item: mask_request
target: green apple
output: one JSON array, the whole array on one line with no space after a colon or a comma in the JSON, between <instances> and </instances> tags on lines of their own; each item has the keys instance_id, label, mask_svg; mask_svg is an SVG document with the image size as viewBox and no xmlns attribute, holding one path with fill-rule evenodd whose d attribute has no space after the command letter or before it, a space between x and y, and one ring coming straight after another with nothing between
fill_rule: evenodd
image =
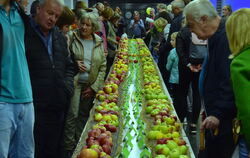
<instances>
[{"instance_id":1,"label":"green apple","mask_svg":"<svg viewBox=\"0 0 250 158\"><path fill-rule=\"evenodd\" d=\"M167 143L167 147L171 150L176 149L178 148L178 144L172 140L169 140Z\"/></svg>"},{"instance_id":2,"label":"green apple","mask_svg":"<svg viewBox=\"0 0 250 158\"><path fill-rule=\"evenodd\" d=\"M152 112L153 110L153 106L149 106L147 107L146 108L146 113L148 114Z\"/></svg>"},{"instance_id":3,"label":"green apple","mask_svg":"<svg viewBox=\"0 0 250 158\"><path fill-rule=\"evenodd\" d=\"M154 158L168 158L164 155L158 155Z\"/></svg>"},{"instance_id":4,"label":"green apple","mask_svg":"<svg viewBox=\"0 0 250 158\"><path fill-rule=\"evenodd\" d=\"M106 94L108 94L112 93L112 89L111 86L107 85L103 88L103 89Z\"/></svg>"},{"instance_id":5,"label":"green apple","mask_svg":"<svg viewBox=\"0 0 250 158\"><path fill-rule=\"evenodd\" d=\"M98 105L96 108L96 111L100 112L100 111L104 109L102 106Z\"/></svg>"},{"instance_id":6,"label":"green apple","mask_svg":"<svg viewBox=\"0 0 250 158\"><path fill-rule=\"evenodd\" d=\"M179 150L180 154L184 155L187 154L188 148L187 146L183 145L181 146L179 146Z\"/></svg>"},{"instance_id":7,"label":"green apple","mask_svg":"<svg viewBox=\"0 0 250 158\"><path fill-rule=\"evenodd\" d=\"M147 135L148 139L152 139L150 140L156 139L157 135L162 134L161 132L157 131L149 131Z\"/></svg>"},{"instance_id":8,"label":"green apple","mask_svg":"<svg viewBox=\"0 0 250 158\"><path fill-rule=\"evenodd\" d=\"M117 106L115 106L111 109L113 109L113 111L119 111L119 107Z\"/></svg>"},{"instance_id":9,"label":"green apple","mask_svg":"<svg viewBox=\"0 0 250 158\"><path fill-rule=\"evenodd\" d=\"M94 116L94 120L98 122L102 120L103 117L101 113L96 113Z\"/></svg>"},{"instance_id":10,"label":"green apple","mask_svg":"<svg viewBox=\"0 0 250 158\"><path fill-rule=\"evenodd\" d=\"M179 158L190 158L186 155L180 155Z\"/></svg>"},{"instance_id":11,"label":"green apple","mask_svg":"<svg viewBox=\"0 0 250 158\"><path fill-rule=\"evenodd\" d=\"M164 147L162 150L162 154L166 156L168 156L170 152L170 149L168 147Z\"/></svg>"},{"instance_id":12,"label":"green apple","mask_svg":"<svg viewBox=\"0 0 250 158\"><path fill-rule=\"evenodd\" d=\"M170 132L170 128L166 125L162 125L160 129L163 134L166 134Z\"/></svg>"},{"instance_id":13,"label":"green apple","mask_svg":"<svg viewBox=\"0 0 250 158\"><path fill-rule=\"evenodd\" d=\"M101 94L103 95L98 95L98 100L102 102L103 101L104 101L106 97L104 96L106 95Z\"/></svg>"},{"instance_id":14,"label":"green apple","mask_svg":"<svg viewBox=\"0 0 250 158\"><path fill-rule=\"evenodd\" d=\"M155 138L158 140L163 138L164 136L164 134L162 132L158 131L156 132L158 132Z\"/></svg>"},{"instance_id":15,"label":"green apple","mask_svg":"<svg viewBox=\"0 0 250 158\"><path fill-rule=\"evenodd\" d=\"M179 138L180 136L179 132L174 131L172 134L172 137L175 138Z\"/></svg>"},{"instance_id":16,"label":"green apple","mask_svg":"<svg viewBox=\"0 0 250 158\"><path fill-rule=\"evenodd\" d=\"M159 115L160 110L158 109L154 109L150 114L153 116L157 115L158 113Z\"/></svg>"},{"instance_id":17,"label":"green apple","mask_svg":"<svg viewBox=\"0 0 250 158\"><path fill-rule=\"evenodd\" d=\"M156 121L156 125L160 125L161 123L161 119L157 119Z\"/></svg>"},{"instance_id":18,"label":"green apple","mask_svg":"<svg viewBox=\"0 0 250 158\"><path fill-rule=\"evenodd\" d=\"M159 125L154 125L152 128L153 131L157 131L162 127Z\"/></svg>"},{"instance_id":19,"label":"green apple","mask_svg":"<svg viewBox=\"0 0 250 158\"><path fill-rule=\"evenodd\" d=\"M111 117L111 119L115 121L119 119L118 118L117 115L112 114Z\"/></svg>"},{"instance_id":20,"label":"green apple","mask_svg":"<svg viewBox=\"0 0 250 158\"><path fill-rule=\"evenodd\" d=\"M158 144L157 146L156 144L155 151L157 154L158 152L159 151L164 148L164 145L162 144Z\"/></svg>"},{"instance_id":21,"label":"green apple","mask_svg":"<svg viewBox=\"0 0 250 158\"><path fill-rule=\"evenodd\" d=\"M171 151L169 155L169 158L179 158L180 154L179 150L178 149L175 149L171 150Z\"/></svg>"},{"instance_id":22,"label":"green apple","mask_svg":"<svg viewBox=\"0 0 250 158\"><path fill-rule=\"evenodd\" d=\"M108 121L112 120L111 115L104 115L103 117L103 121Z\"/></svg>"},{"instance_id":23,"label":"green apple","mask_svg":"<svg viewBox=\"0 0 250 158\"><path fill-rule=\"evenodd\" d=\"M166 117L162 119L168 124L171 125L173 125L175 121L173 118L169 117Z\"/></svg>"}]
</instances>

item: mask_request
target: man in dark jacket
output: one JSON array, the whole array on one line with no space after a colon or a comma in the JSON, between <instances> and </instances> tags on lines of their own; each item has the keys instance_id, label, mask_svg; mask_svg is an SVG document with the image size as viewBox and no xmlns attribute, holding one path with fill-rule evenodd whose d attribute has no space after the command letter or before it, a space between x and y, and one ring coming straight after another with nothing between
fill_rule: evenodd
<instances>
[{"instance_id":1,"label":"man in dark jacket","mask_svg":"<svg viewBox=\"0 0 250 158\"><path fill-rule=\"evenodd\" d=\"M40 0L37 8L37 12L33 18L30 18L29 23L27 26L26 35L26 54L29 67L32 86L34 100L35 114L35 128L34 132L35 138L35 158L54 158L60 156L60 145L62 138L62 133L67 106L68 103L73 91L74 66L69 54L66 40L62 34L54 27L61 13L63 8L59 0Z\"/></svg>"},{"instance_id":2,"label":"man in dark jacket","mask_svg":"<svg viewBox=\"0 0 250 158\"><path fill-rule=\"evenodd\" d=\"M167 41L163 40L160 45L159 53L159 57L158 66L160 70L164 80L165 84L169 83L168 82L168 73L166 69L166 65L167 59L169 52L172 48L171 43L170 45L171 35L172 33L180 31L183 18L183 17L182 13L185 6L184 2L181 0L176 0L171 3L172 7L172 11L175 17L174 18L172 21L170 28L169 35Z\"/></svg>"},{"instance_id":3,"label":"man in dark jacket","mask_svg":"<svg viewBox=\"0 0 250 158\"><path fill-rule=\"evenodd\" d=\"M21 10L20 6L13 0L1 0L0 3L0 69L0 158L14 158L12 157L25 158L34 158L34 140L33 136L34 118L34 111L31 85L27 61L25 56L24 41L25 31L24 22L20 14Z\"/></svg>"},{"instance_id":4,"label":"man in dark jacket","mask_svg":"<svg viewBox=\"0 0 250 158\"><path fill-rule=\"evenodd\" d=\"M232 132L232 121L236 114L233 92L231 87L230 80L230 60L228 59L230 52L227 39L225 30L225 26L218 15L216 11L212 5L208 0L198 0L189 3L186 7L184 11L188 24L192 32L194 32L199 38L204 40L209 38L208 42L208 46L209 52L207 56L204 60L203 66L200 78L200 89L201 93L204 98L205 108L207 115L206 119L202 122L202 129L206 129L206 140L207 158L231 158L232 154L234 150L234 146ZM215 132L213 131L218 131L219 133Z\"/></svg>"}]
</instances>

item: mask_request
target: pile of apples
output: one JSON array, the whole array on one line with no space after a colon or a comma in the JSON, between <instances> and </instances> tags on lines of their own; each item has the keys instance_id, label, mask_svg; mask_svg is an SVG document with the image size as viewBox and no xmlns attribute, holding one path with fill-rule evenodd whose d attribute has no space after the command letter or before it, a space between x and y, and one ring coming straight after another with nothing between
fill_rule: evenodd
<instances>
[{"instance_id":1,"label":"pile of apples","mask_svg":"<svg viewBox=\"0 0 250 158\"><path fill-rule=\"evenodd\" d=\"M118 118L120 114L120 109L118 105L119 91L119 86L124 80L127 74L128 70L128 39L123 39L120 43L120 47L117 55L113 64L113 66L109 75L103 86L102 90L98 91L96 98L97 102L95 107L94 105L95 111L94 118L95 124L92 129L88 133L88 137L86 140L86 145L81 151L80 155L78 155L78 158L110 158L113 146L112 133L116 132L119 125L119 120Z\"/></svg>"},{"instance_id":2,"label":"pile of apples","mask_svg":"<svg viewBox=\"0 0 250 158\"><path fill-rule=\"evenodd\" d=\"M165 94L163 89L161 85L162 84L159 75L158 71L155 66L153 59L150 54L150 51L146 47L146 46L142 41L138 40L139 47L141 56L142 68L144 84L144 88L143 92L145 97L146 105L145 110L148 115L152 117L153 123L149 125L150 129L147 133L147 138L152 141L156 143L155 149L153 149L156 158L188 158L188 148L185 141L181 137L181 124L179 123L177 118L173 111L171 104L168 98Z\"/></svg>"}]
</instances>

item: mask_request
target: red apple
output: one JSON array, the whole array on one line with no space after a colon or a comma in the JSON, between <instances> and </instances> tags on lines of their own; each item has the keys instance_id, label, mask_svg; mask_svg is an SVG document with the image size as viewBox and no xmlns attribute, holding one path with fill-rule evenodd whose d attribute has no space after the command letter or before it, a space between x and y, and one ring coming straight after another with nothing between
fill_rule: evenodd
<instances>
[{"instance_id":1,"label":"red apple","mask_svg":"<svg viewBox=\"0 0 250 158\"><path fill-rule=\"evenodd\" d=\"M103 151L109 155L111 154L111 147L105 144L102 146Z\"/></svg>"},{"instance_id":2,"label":"red apple","mask_svg":"<svg viewBox=\"0 0 250 158\"><path fill-rule=\"evenodd\" d=\"M106 124L106 125L103 126L109 131L113 133L117 131L117 128L115 126Z\"/></svg>"}]
</instances>

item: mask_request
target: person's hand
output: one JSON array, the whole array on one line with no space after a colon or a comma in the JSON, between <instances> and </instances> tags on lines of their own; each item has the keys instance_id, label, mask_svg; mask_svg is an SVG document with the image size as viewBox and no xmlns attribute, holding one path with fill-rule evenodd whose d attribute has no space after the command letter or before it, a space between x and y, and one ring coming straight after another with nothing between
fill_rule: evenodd
<instances>
[{"instance_id":1,"label":"person's hand","mask_svg":"<svg viewBox=\"0 0 250 158\"><path fill-rule=\"evenodd\" d=\"M95 95L95 91L90 87L89 87L82 92L82 97L85 98L90 98L94 96Z\"/></svg>"},{"instance_id":2,"label":"person's hand","mask_svg":"<svg viewBox=\"0 0 250 158\"><path fill-rule=\"evenodd\" d=\"M202 68L200 64L198 65L192 65L192 63L189 67L192 72L199 72L201 69Z\"/></svg>"},{"instance_id":3,"label":"person's hand","mask_svg":"<svg viewBox=\"0 0 250 158\"><path fill-rule=\"evenodd\" d=\"M83 61L78 60L77 62L80 72L86 72L87 69L83 62Z\"/></svg>"},{"instance_id":4,"label":"person's hand","mask_svg":"<svg viewBox=\"0 0 250 158\"><path fill-rule=\"evenodd\" d=\"M214 116L210 116L208 117L202 122L201 126L201 130L208 129L214 129L218 128L218 127L220 123L219 119Z\"/></svg>"}]
</instances>

